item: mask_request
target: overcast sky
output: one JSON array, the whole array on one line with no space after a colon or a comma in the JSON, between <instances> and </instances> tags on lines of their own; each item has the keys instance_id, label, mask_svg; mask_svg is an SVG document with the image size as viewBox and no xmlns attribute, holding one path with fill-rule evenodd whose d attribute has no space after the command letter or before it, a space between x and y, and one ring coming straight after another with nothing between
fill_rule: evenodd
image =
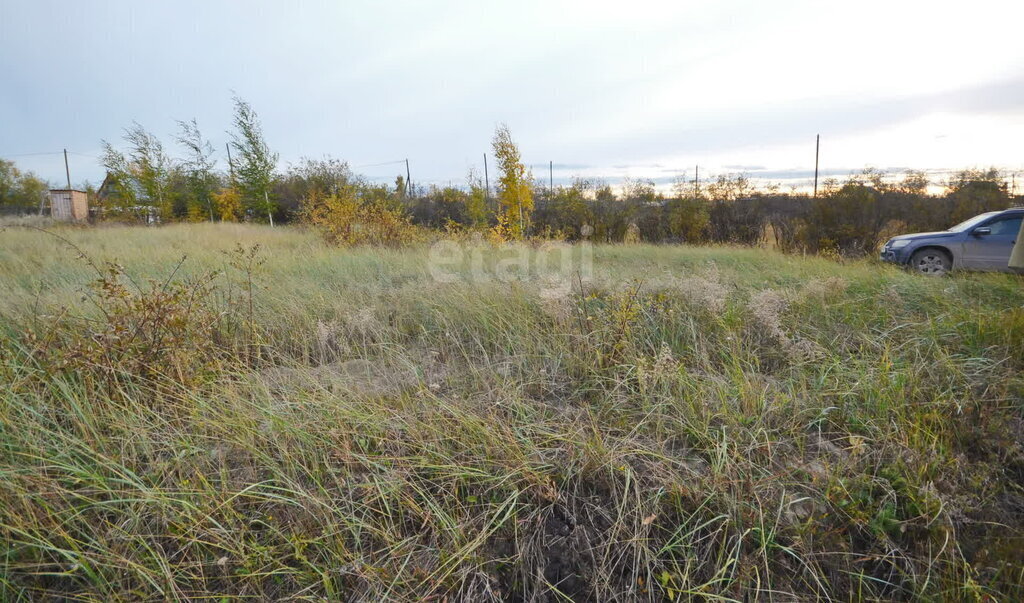
<instances>
[{"instance_id":1,"label":"overcast sky","mask_svg":"<svg viewBox=\"0 0 1024 603\"><path fill-rule=\"evenodd\" d=\"M69 149L73 182L103 179L97 159L102 138L118 143L124 127L135 121L162 137L174 153L175 120L195 118L223 156L233 91L253 104L283 167L301 157L336 156L371 177L392 179L404 166L376 164L409 158L415 182L462 182L470 166L479 167L497 122L507 122L536 176L547 176L547 161L555 162L555 179L584 176L668 178L700 164L702 173L745 172L756 177L785 178L813 171L815 134L822 134L821 167L839 175L863 168L945 168L994 165L1017 171L1024 167L1024 2L798 1L493 1L175 2L0 0L0 154L58 184L64 180L63 147Z\"/></svg>"}]
</instances>

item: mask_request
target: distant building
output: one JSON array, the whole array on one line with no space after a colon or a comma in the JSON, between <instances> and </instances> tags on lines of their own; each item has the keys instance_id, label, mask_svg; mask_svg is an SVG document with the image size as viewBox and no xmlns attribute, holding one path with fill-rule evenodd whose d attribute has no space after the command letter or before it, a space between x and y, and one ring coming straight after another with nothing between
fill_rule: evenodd
<instances>
[{"instance_id":1,"label":"distant building","mask_svg":"<svg viewBox=\"0 0 1024 603\"><path fill-rule=\"evenodd\" d=\"M85 222L88 218L88 197L85 191L70 189L51 189L49 192L51 217L56 220L79 222Z\"/></svg>"},{"instance_id":2,"label":"distant building","mask_svg":"<svg viewBox=\"0 0 1024 603\"><path fill-rule=\"evenodd\" d=\"M124 185L108 172L96 193L97 209L97 215L109 219L117 219L135 221L142 221L148 224L155 224L159 222L159 213L147 196L144 190L133 180ZM129 187L126 191L125 186Z\"/></svg>"}]
</instances>

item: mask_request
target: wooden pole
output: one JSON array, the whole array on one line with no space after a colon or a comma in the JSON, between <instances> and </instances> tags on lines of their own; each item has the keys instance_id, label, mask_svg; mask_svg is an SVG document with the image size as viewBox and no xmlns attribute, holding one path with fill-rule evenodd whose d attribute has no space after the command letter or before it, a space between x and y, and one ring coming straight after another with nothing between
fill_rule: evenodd
<instances>
[{"instance_id":1,"label":"wooden pole","mask_svg":"<svg viewBox=\"0 0 1024 603\"><path fill-rule=\"evenodd\" d=\"M549 161L549 193L553 193L553 161Z\"/></svg>"},{"instance_id":2,"label":"wooden pole","mask_svg":"<svg viewBox=\"0 0 1024 603\"><path fill-rule=\"evenodd\" d=\"M410 197L412 197L413 193L409 163L408 159L405 159L405 163L407 171L406 187Z\"/></svg>"},{"instance_id":3,"label":"wooden pole","mask_svg":"<svg viewBox=\"0 0 1024 603\"><path fill-rule=\"evenodd\" d=\"M488 170L487 157L486 153L483 154L485 173L485 200L489 202L489 179Z\"/></svg>"},{"instance_id":4,"label":"wooden pole","mask_svg":"<svg viewBox=\"0 0 1024 603\"><path fill-rule=\"evenodd\" d=\"M819 133L816 137L815 169L814 178L814 190L813 194L814 198L818 198L817 197L819 166L820 137Z\"/></svg>"},{"instance_id":5,"label":"wooden pole","mask_svg":"<svg viewBox=\"0 0 1024 603\"><path fill-rule=\"evenodd\" d=\"M68 158L66 149L64 149L64 158L66 171L67 185L67 189L70 191L72 187L71 186L70 174L69 169Z\"/></svg>"},{"instance_id":6,"label":"wooden pole","mask_svg":"<svg viewBox=\"0 0 1024 603\"><path fill-rule=\"evenodd\" d=\"M231 156L230 145L229 143L225 143L227 154L229 165L229 170L232 183L232 187L234 184L234 177L233 164Z\"/></svg>"}]
</instances>

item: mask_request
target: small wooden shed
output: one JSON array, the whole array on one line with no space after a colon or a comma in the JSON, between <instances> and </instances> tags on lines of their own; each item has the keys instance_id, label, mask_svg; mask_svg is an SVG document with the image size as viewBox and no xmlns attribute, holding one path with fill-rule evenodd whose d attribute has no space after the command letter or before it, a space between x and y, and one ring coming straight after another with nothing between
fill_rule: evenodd
<instances>
[{"instance_id":1,"label":"small wooden shed","mask_svg":"<svg viewBox=\"0 0 1024 603\"><path fill-rule=\"evenodd\" d=\"M49 191L50 199L51 217L56 220L82 222L88 220L88 197L85 191L69 189L52 189Z\"/></svg>"}]
</instances>

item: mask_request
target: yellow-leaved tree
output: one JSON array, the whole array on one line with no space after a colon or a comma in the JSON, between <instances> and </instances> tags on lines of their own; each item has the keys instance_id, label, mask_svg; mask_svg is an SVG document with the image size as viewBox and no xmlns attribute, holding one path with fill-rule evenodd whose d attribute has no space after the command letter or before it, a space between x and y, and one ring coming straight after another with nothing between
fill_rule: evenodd
<instances>
[{"instance_id":1,"label":"yellow-leaved tree","mask_svg":"<svg viewBox=\"0 0 1024 603\"><path fill-rule=\"evenodd\" d=\"M522 239L530 223L530 216L534 207L531 188L532 176L523 163L518 147L512 139L508 125L500 124L496 129L492 144L494 154L497 160L500 173L498 197L500 205L499 224L505 223L508 237L514 239Z\"/></svg>"},{"instance_id":2,"label":"yellow-leaved tree","mask_svg":"<svg viewBox=\"0 0 1024 603\"><path fill-rule=\"evenodd\" d=\"M301 214L304 222L318 228L329 243L341 246L370 245L397 246L414 243L422 240L420 229L410 223L409 217L401 207L390 207L387 199L372 199L373 187L347 185L338 188L335 192L329 195L313 193L301 201Z\"/></svg>"},{"instance_id":3,"label":"yellow-leaved tree","mask_svg":"<svg viewBox=\"0 0 1024 603\"><path fill-rule=\"evenodd\" d=\"M240 220L243 211L242 204L242 199L238 189L233 186L230 186L213 193L213 206L221 221L236 221Z\"/></svg>"}]
</instances>

